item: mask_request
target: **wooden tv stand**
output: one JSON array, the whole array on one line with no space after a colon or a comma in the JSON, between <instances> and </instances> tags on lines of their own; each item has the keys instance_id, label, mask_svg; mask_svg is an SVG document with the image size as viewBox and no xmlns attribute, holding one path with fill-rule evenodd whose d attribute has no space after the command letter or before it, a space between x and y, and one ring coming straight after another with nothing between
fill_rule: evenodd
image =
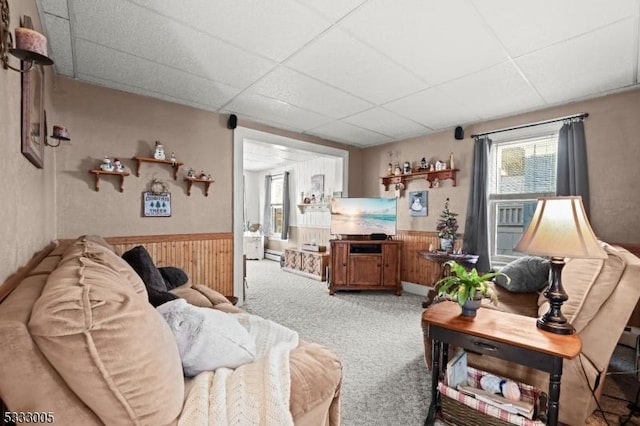
<instances>
[{"instance_id":1,"label":"wooden tv stand","mask_svg":"<svg viewBox=\"0 0 640 426\"><path fill-rule=\"evenodd\" d=\"M401 253L402 241L388 240L330 240L330 261L329 294L334 295L337 290L386 290L393 291L399 296L402 291L400 276Z\"/></svg>"}]
</instances>

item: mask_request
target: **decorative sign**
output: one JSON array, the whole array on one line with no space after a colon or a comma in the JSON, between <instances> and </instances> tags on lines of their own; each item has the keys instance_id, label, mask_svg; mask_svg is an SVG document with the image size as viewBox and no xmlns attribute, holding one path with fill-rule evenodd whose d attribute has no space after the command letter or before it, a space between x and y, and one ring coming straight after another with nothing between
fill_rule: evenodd
<instances>
[{"instance_id":1,"label":"decorative sign","mask_svg":"<svg viewBox=\"0 0 640 426\"><path fill-rule=\"evenodd\" d=\"M171 194L168 192L163 193L143 192L143 217L171 217Z\"/></svg>"}]
</instances>

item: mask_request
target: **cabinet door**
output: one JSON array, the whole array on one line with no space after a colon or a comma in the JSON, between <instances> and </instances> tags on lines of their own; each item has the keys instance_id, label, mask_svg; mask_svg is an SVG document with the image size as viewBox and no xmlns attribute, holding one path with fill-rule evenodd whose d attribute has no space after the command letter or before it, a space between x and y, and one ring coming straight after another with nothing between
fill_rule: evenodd
<instances>
[{"instance_id":1,"label":"cabinet door","mask_svg":"<svg viewBox=\"0 0 640 426\"><path fill-rule=\"evenodd\" d=\"M382 257L379 255L352 255L349 258L349 282L351 285L374 286L380 285L381 274L380 270Z\"/></svg>"},{"instance_id":2,"label":"cabinet door","mask_svg":"<svg viewBox=\"0 0 640 426\"><path fill-rule=\"evenodd\" d=\"M399 283L400 259L399 246L396 244L384 244L382 252L382 286L387 287L396 287Z\"/></svg>"},{"instance_id":3,"label":"cabinet door","mask_svg":"<svg viewBox=\"0 0 640 426\"><path fill-rule=\"evenodd\" d=\"M341 285L347 285L347 274L349 250L349 245L346 243L332 243L331 246L331 277L330 275L331 284L340 286Z\"/></svg>"}]
</instances>

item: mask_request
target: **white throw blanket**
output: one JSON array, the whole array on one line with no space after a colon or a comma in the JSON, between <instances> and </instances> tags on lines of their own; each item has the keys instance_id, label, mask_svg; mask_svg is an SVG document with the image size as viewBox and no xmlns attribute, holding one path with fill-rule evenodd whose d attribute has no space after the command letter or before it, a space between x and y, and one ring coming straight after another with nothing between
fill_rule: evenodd
<instances>
[{"instance_id":1,"label":"white throw blanket","mask_svg":"<svg viewBox=\"0 0 640 426\"><path fill-rule=\"evenodd\" d=\"M298 336L296 332L276 323L251 314L234 314L242 325L246 327L250 335L255 338L257 353L257 360L234 369L220 368L213 372L209 371L201 373L192 379L178 426L278 425L294 425L289 408L290 386L289 352L298 346Z\"/></svg>"}]
</instances>

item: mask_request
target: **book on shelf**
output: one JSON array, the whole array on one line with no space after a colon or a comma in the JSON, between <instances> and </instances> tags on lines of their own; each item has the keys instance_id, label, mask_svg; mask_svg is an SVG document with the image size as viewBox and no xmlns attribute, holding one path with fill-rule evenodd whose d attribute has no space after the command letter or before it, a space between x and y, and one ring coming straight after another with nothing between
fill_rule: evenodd
<instances>
[{"instance_id":1,"label":"book on shelf","mask_svg":"<svg viewBox=\"0 0 640 426\"><path fill-rule=\"evenodd\" d=\"M500 395L491 393L481 389L463 385L464 386L458 386L457 390L465 394L472 396L481 401L499 408L510 413L521 415L529 419L533 419L535 408L534 403L521 400L519 401L515 401L509 400Z\"/></svg>"},{"instance_id":2,"label":"book on shelf","mask_svg":"<svg viewBox=\"0 0 640 426\"><path fill-rule=\"evenodd\" d=\"M464 386L468 385L468 377L467 354L464 350L460 349L448 362L446 368L446 385L454 389L458 388L460 386Z\"/></svg>"}]
</instances>

